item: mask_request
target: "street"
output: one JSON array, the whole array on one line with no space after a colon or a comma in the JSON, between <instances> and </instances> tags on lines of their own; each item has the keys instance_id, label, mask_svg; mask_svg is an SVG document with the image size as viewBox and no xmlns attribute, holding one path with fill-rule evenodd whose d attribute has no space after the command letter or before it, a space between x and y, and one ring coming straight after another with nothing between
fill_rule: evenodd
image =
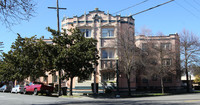
<instances>
[{"instance_id":1,"label":"street","mask_svg":"<svg viewBox=\"0 0 200 105\"><path fill-rule=\"evenodd\" d=\"M61 98L55 97L40 96L28 95L18 94L4 93L0 93L0 105L199 105L200 103L200 93L196 94L175 95L165 96L146 97L132 98L114 98L108 99L110 98L97 98L97 99L86 97L65 98L59 97Z\"/></svg>"}]
</instances>

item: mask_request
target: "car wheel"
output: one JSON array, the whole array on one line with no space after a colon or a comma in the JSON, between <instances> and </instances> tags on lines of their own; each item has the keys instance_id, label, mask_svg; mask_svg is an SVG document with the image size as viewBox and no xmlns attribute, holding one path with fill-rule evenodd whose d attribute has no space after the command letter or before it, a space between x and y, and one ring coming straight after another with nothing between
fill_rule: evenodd
<instances>
[{"instance_id":1,"label":"car wheel","mask_svg":"<svg viewBox=\"0 0 200 105\"><path fill-rule=\"evenodd\" d=\"M34 89L34 95L38 95L38 93L37 89Z\"/></svg>"},{"instance_id":2,"label":"car wheel","mask_svg":"<svg viewBox=\"0 0 200 105\"><path fill-rule=\"evenodd\" d=\"M26 89L24 89L23 94L26 94Z\"/></svg>"}]
</instances>

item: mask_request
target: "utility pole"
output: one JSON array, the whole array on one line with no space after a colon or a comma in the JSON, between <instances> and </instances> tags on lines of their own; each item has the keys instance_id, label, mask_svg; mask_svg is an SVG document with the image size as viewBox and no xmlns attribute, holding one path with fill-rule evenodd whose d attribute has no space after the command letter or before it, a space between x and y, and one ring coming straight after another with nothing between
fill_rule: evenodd
<instances>
[{"instance_id":1,"label":"utility pole","mask_svg":"<svg viewBox=\"0 0 200 105\"><path fill-rule=\"evenodd\" d=\"M57 31L59 34L60 36L60 30L59 17L59 9L67 10L65 9L67 8L59 8L59 4L58 0L57 1L57 7L47 7L50 9L56 9L57 11ZM61 96L61 70L59 70L59 81L58 92L58 96Z\"/></svg>"}]
</instances>

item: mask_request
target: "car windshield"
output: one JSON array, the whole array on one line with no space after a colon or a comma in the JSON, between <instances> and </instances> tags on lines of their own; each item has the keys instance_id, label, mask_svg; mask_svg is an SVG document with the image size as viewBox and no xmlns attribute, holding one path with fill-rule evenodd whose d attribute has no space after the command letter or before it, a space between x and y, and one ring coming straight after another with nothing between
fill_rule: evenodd
<instances>
[{"instance_id":1,"label":"car windshield","mask_svg":"<svg viewBox=\"0 0 200 105\"><path fill-rule=\"evenodd\" d=\"M29 84L29 86L33 84L31 81Z\"/></svg>"},{"instance_id":2,"label":"car windshield","mask_svg":"<svg viewBox=\"0 0 200 105\"><path fill-rule=\"evenodd\" d=\"M38 82L34 82L34 84L42 84L44 83Z\"/></svg>"},{"instance_id":3,"label":"car windshield","mask_svg":"<svg viewBox=\"0 0 200 105\"><path fill-rule=\"evenodd\" d=\"M14 86L17 87L19 87L19 85Z\"/></svg>"},{"instance_id":4,"label":"car windshield","mask_svg":"<svg viewBox=\"0 0 200 105\"><path fill-rule=\"evenodd\" d=\"M6 88L6 85L5 85L3 86L2 87L2 88Z\"/></svg>"}]
</instances>

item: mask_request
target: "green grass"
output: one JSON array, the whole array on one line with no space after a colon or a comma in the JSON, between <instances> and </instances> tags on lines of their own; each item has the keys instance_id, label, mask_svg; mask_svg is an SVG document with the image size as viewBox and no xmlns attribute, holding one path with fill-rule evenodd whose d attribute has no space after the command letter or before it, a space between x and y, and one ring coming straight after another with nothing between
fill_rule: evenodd
<instances>
[{"instance_id":1,"label":"green grass","mask_svg":"<svg viewBox=\"0 0 200 105\"><path fill-rule=\"evenodd\" d=\"M160 96L171 95L168 93L163 93L165 94L161 93L145 93L143 94L132 94L132 97L143 97L156 96Z\"/></svg>"},{"instance_id":2,"label":"green grass","mask_svg":"<svg viewBox=\"0 0 200 105\"><path fill-rule=\"evenodd\" d=\"M200 90L196 91L193 93L200 93Z\"/></svg>"},{"instance_id":3,"label":"green grass","mask_svg":"<svg viewBox=\"0 0 200 105\"><path fill-rule=\"evenodd\" d=\"M168 95L168 93L163 93L165 94L161 93L153 93L149 95L155 96Z\"/></svg>"}]
</instances>

